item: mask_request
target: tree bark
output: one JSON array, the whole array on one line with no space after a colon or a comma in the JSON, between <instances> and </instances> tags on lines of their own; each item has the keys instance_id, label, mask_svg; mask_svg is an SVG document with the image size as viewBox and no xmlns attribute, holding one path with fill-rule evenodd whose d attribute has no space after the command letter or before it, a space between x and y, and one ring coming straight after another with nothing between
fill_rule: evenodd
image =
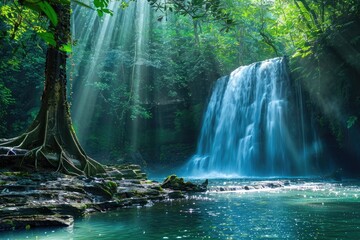
<instances>
[{"instance_id":1,"label":"tree bark","mask_svg":"<svg viewBox=\"0 0 360 240\"><path fill-rule=\"evenodd\" d=\"M59 20L57 26L50 25L50 30L54 35L56 46L49 46L47 50L45 76L45 85L42 97L40 111L28 130L20 136L12 139L0 141L0 147L3 153L0 152L0 161L6 161L8 159L13 159L22 160L17 164L20 166L33 167L37 169L49 170L50 169L73 175L94 175L104 171L102 165L88 157L80 146L73 128L67 99L66 88L66 66L67 54L58 48L68 43L70 39L70 4L53 3L52 6L56 12ZM3 163L1 165L7 165Z\"/></svg>"}]
</instances>

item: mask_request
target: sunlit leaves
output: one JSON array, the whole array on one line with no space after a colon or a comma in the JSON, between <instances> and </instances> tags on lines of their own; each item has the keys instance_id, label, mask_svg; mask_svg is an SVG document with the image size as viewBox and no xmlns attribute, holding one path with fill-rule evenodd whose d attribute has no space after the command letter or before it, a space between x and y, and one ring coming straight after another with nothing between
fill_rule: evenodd
<instances>
[{"instance_id":1,"label":"sunlit leaves","mask_svg":"<svg viewBox=\"0 0 360 240\"><path fill-rule=\"evenodd\" d=\"M129 2L123 1L122 1L120 6L121 6L122 9L124 9L128 7L129 6Z\"/></svg>"},{"instance_id":2,"label":"sunlit leaves","mask_svg":"<svg viewBox=\"0 0 360 240\"><path fill-rule=\"evenodd\" d=\"M235 25L235 22L231 15L224 6L223 7L220 0L191 0L187 1L177 0L162 1L156 0L148 0L149 4L157 11L163 12L165 16L170 12L174 12L177 14L185 16L190 16L194 20L201 20L205 21L214 20L219 22L223 24L223 30L227 31ZM157 18L161 21L165 17L161 16Z\"/></svg>"},{"instance_id":3,"label":"sunlit leaves","mask_svg":"<svg viewBox=\"0 0 360 240\"><path fill-rule=\"evenodd\" d=\"M60 47L60 50L67 53L71 53L72 51L72 47L70 43L63 45Z\"/></svg>"},{"instance_id":4,"label":"sunlit leaves","mask_svg":"<svg viewBox=\"0 0 360 240\"><path fill-rule=\"evenodd\" d=\"M25 1L21 1L21 4L34 11L44 15L48 18L51 23L55 26L58 24L58 18L56 13L52 6L50 5L49 1L45 1L39 0L38 1L32 0L23 0Z\"/></svg>"},{"instance_id":5,"label":"sunlit leaves","mask_svg":"<svg viewBox=\"0 0 360 240\"><path fill-rule=\"evenodd\" d=\"M295 57L303 57L303 58L312 54L310 47L327 31L333 31L338 28L339 21L335 20L347 16L352 12L357 12L360 5L351 0L339 1L321 1L299 0L275 0L271 10L278 18L277 24L275 28L277 32L276 36L280 38L286 47L286 51Z\"/></svg>"},{"instance_id":6,"label":"sunlit leaves","mask_svg":"<svg viewBox=\"0 0 360 240\"><path fill-rule=\"evenodd\" d=\"M22 16L22 14L15 10L13 6L9 5L5 5L0 7L0 17L8 26L8 34L12 39L19 40L24 32L26 32L27 28L27 25ZM31 12L27 10L26 14L27 12L31 17Z\"/></svg>"},{"instance_id":7,"label":"sunlit leaves","mask_svg":"<svg viewBox=\"0 0 360 240\"><path fill-rule=\"evenodd\" d=\"M313 53L312 48L311 46L305 46L301 48L296 51L292 56L294 58L299 57L304 58L308 56Z\"/></svg>"}]
</instances>

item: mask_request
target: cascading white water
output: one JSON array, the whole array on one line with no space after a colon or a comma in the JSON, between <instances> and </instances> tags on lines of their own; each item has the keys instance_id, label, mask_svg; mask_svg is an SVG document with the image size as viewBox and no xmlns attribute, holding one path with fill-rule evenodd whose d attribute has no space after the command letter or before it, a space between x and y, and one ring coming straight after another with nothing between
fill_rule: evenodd
<instances>
[{"instance_id":1,"label":"cascading white water","mask_svg":"<svg viewBox=\"0 0 360 240\"><path fill-rule=\"evenodd\" d=\"M187 175L198 176L208 175L219 176L223 175L254 176L305 175L313 172L312 163L321 150L321 146L309 122L305 122L305 116L301 94L294 91L295 87L291 85L286 69L285 58L276 58L241 67L232 72L230 76L219 79L215 86L205 114L197 151L187 165Z\"/></svg>"}]
</instances>

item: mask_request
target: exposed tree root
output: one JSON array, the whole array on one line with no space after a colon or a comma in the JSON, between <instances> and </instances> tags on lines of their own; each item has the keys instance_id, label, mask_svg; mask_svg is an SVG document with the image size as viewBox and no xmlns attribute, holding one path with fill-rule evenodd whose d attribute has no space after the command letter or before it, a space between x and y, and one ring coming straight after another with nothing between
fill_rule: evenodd
<instances>
[{"instance_id":1,"label":"exposed tree root","mask_svg":"<svg viewBox=\"0 0 360 240\"><path fill-rule=\"evenodd\" d=\"M103 166L87 156L76 139L75 134L68 126L68 124L63 125L57 123L57 121L53 119L49 119L49 112L47 111L44 117L44 121L40 121L32 127L25 133L17 137L9 139L0 139L0 159L3 163L1 165L14 165L19 168L32 168L36 170L40 170L49 169L71 175L82 175L91 176L96 174L105 172ZM7 164L3 162L11 159L16 159L15 164L13 160ZM51 129L49 132L49 122L51 122ZM38 115L38 119L42 119Z\"/></svg>"},{"instance_id":2,"label":"exposed tree root","mask_svg":"<svg viewBox=\"0 0 360 240\"><path fill-rule=\"evenodd\" d=\"M60 1L52 1L51 5L57 13L59 19L61 19L57 25L50 24L49 30L53 32L57 47L48 45L45 72L45 85L42 97L41 107L39 112L33 123L25 133L17 137L9 139L0 139L0 167L10 167L10 166L29 168L37 170L51 170L73 175L82 175L91 176L96 174L105 172L103 166L87 156L78 141L72 126L69 108L66 99L66 53L57 48L65 45L69 42L70 30L70 4L64 3Z\"/></svg>"}]
</instances>

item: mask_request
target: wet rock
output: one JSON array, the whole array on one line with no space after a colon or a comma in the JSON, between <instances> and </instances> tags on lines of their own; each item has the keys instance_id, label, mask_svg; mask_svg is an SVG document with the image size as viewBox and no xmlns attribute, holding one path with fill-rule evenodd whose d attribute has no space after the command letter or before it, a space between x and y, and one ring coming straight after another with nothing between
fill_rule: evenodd
<instances>
[{"instance_id":1,"label":"wet rock","mask_svg":"<svg viewBox=\"0 0 360 240\"><path fill-rule=\"evenodd\" d=\"M147 198L141 197L134 197L130 199L130 200L133 206L134 205L139 205L143 206L143 205L147 204L148 201Z\"/></svg>"},{"instance_id":2,"label":"wet rock","mask_svg":"<svg viewBox=\"0 0 360 240\"><path fill-rule=\"evenodd\" d=\"M268 181L249 183L248 185L238 186L221 186L213 187L209 190L212 191L218 192L231 191L240 191L247 190L245 191L252 190L268 189L270 188L272 189L279 188L290 185L290 181L286 180L284 181Z\"/></svg>"},{"instance_id":3,"label":"wet rock","mask_svg":"<svg viewBox=\"0 0 360 240\"><path fill-rule=\"evenodd\" d=\"M289 180L285 180L283 183L284 186L290 186L290 181Z\"/></svg>"},{"instance_id":4,"label":"wet rock","mask_svg":"<svg viewBox=\"0 0 360 240\"><path fill-rule=\"evenodd\" d=\"M95 197L96 201L104 201L109 200L112 198L113 194L102 186L101 184L92 185L88 184L89 185L84 186L84 190L87 192L91 194L97 197Z\"/></svg>"},{"instance_id":5,"label":"wet rock","mask_svg":"<svg viewBox=\"0 0 360 240\"><path fill-rule=\"evenodd\" d=\"M130 202L117 200L113 200L109 201L98 203L91 205L94 211L106 211L114 209L122 208L122 207L130 205Z\"/></svg>"},{"instance_id":6,"label":"wet rock","mask_svg":"<svg viewBox=\"0 0 360 240\"><path fill-rule=\"evenodd\" d=\"M108 174L111 178L112 177L117 180L121 180L125 178L124 174L119 171L120 170L115 169L110 171L109 170Z\"/></svg>"},{"instance_id":7,"label":"wet rock","mask_svg":"<svg viewBox=\"0 0 360 240\"><path fill-rule=\"evenodd\" d=\"M73 219L95 211L103 211L132 206L144 206L150 201L158 201L170 198L184 198L182 191L174 192L163 189L159 183L146 180L146 174L142 172L139 165L129 164L121 166L119 165L106 167L106 173L95 177L86 177L82 176L78 177L65 175L60 173L38 172L29 173L23 172L0 172L0 228L5 230L18 228L50 226L67 226L72 223ZM188 189L195 190L199 186L188 183L184 183ZM205 187L206 183L199 187Z\"/></svg>"},{"instance_id":8,"label":"wet rock","mask_svg":"<svg viewBox=\"0 0 360 240\"><path fill-rule=\"evenodd\" d=\"M160 195L160 191L153 189L147 189L146 193L145 191L146 194L144 195L152 196L156 196Z\"/></svg>"},{"instance_id":9,"label":"wet rock","mask_svg":"<svg viewBox=\"0 0 360 240\"><path fill-rule=\"evenodd\" d=\"M201 184L196 184L189 182L184 182L184 178L180 178L175 175L169 175L164 181L161 186L162 188L166 188L174 190L179 190L187 192L203 192L207 191L208 181L209 180L205 180L205 182Z\"/></svg>"},{"instance_id":10,"label":"wet rock","mask_svg":"<svg viewBox=\"0 0 360 240\"><path fill-rule=\"evenodd\" d=\"M25 216L17 216L5 217L0 219L0 230L26 229L28 230L35 227L62 226L66 227L72 225L74 221L73 217L69 215L29 215Z\"/></svg>"},{"instance_id":11,"label":"wet rock","mask_svg":"<svg viewBox=\"0 0 360 240\"><path fill-rule=\"evenodd\" d=\"M177 191L173 191L168 193L168 197L171 199L178 199L185 198L184 194L180 191L178 189Z\"/></svg>"}]
</instances>

